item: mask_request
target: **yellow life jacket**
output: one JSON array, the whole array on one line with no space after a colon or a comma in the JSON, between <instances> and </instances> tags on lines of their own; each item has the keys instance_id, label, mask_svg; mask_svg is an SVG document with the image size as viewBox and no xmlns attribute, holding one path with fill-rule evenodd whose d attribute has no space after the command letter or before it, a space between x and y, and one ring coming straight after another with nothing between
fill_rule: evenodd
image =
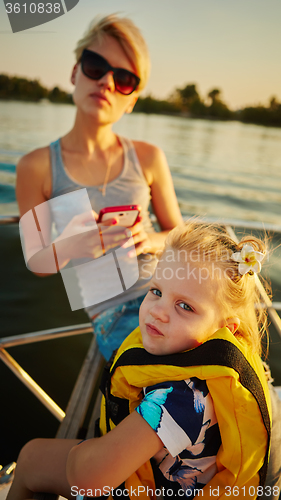
<instances>
[{"instance_id":1,"label":"yellow life jacket","mask_svg":"<svg viewBox=\"0 0 281 500\"><path fill-rule=\"evenodd\" d=\"M264 486L268 460L271 424L270 417L271 410L269 393L263 367L259 356L252 353L235 338L227 328L220 329L204 343L193 349L184 352L161 356L152 355L144 349L139 327L128 336L119 349L111 366L105 373L101 387L104 395L101 406L100 425L100 434L105 435L138 406L143 397L142 388L171 380L177 381L195 377L206 381L213 403L221 435L222 443L216 458L218 471L211 481L203 488L204 498L212 499L216 498L225 499L234 498L253 499L263 490L258 485ZM147 495L148 488L156 489L151 465L148 461L126 480L125 487L130 492L134 487L145 491L138 496L142 499L153 497L153 495Z\"/></svg>"}]
</instances>

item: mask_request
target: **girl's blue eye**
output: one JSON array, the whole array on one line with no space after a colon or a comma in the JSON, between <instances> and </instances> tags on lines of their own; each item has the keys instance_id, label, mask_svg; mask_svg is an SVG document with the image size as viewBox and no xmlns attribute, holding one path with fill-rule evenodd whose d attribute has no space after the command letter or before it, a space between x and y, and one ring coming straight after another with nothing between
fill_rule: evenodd
<instances>
[{"instance_id":1,"label":"girl's blue eye","mask_svg":"<svg viewBox=\"0 0 281 500\"><path fill-rule=\"evenodd\" d=\"M161 291L158 289L151 289L150 291L155 295L161 297L162 295Z\"/></svg>"},{"instance_id":2,"label":"girl's blue eye","mask_svg":"<svg viewBox=\"0 0 281 500\"><path fill-rule=\"evenodd\" d=\"M187 304L183 302L181 302L180 304L179 302L179 306L183 309L188 311L192 311L192 308Z\"/></svg>"}]
</instances>

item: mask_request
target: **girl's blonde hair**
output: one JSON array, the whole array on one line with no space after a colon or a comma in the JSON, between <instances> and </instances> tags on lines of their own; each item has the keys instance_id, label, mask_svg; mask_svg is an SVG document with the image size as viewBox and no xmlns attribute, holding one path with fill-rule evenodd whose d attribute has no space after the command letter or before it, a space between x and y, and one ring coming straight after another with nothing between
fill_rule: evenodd
<instances>
[{"instance_id":1,"label":"girl's blonde hair","mask_svg":"<svg viewBox=\"0 0 281 500\"><path fill-rule=\"evenodd\" d=\"M266 254L266 244L254 236L246 236L237 244L225 231L222 227L214 224L207 224L194 221L189 221L182 226L179 226L169 233L165 246L178 251L183 251L188 254L192 262L197 262L199 266L206 266L209 270L212 266L212 277L218 279L219 283L217 299L221 305L224 314L228 317L237 316L240 320L240 325L235 335L239 340L248 344L253 351L261 354L261 340L268 327L267 312L261 305L261 299L256 286L255 273L240 274L238 270L238 263L231 259L232 254L240 251L245 243L249 244L257 251ZM268 293L270 289L268 283L264 282Z\"/></svg>"},{"instance_id":2,"label":"girl's blonde hair","mask_svg":"<svg viewBox=\"0 0 281 500\"><path fill-rule=\"evenodd\" d=\"M130 19L125 17L120 17L116 14L112 14L105 17L95 17L81 39L78 42L74 51L76 57L76 61L79 62L81 58L83 50L89 47L92 43L96 42L101 43L105 35L110 36L116 39L124 51L130 62L135 68L136 72L140 79L140 83L138 87L139 92L144 88L148 80L150 72L150 59L148 49L145 41L140 31Z\"/></svg>"}]
</instances>

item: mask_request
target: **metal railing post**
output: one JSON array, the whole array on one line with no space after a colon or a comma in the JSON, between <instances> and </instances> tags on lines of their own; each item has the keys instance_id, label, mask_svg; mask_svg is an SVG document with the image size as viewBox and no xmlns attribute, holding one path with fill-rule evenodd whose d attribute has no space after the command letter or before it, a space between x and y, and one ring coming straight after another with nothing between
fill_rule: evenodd
<instances>
[{"instance_id":1,"label":"metal railing post","mask_svg":"<svg viewBox=\"0 0 281 500\"><path fill-rule=\"evenodd\" d=\"M29 389L44 405L60 422L64 419L65 413L47 394L30 376L15 360L5 349L0 349L0 358L21 381L25 385L29 388Z\"/></svg>"}]
</instances>

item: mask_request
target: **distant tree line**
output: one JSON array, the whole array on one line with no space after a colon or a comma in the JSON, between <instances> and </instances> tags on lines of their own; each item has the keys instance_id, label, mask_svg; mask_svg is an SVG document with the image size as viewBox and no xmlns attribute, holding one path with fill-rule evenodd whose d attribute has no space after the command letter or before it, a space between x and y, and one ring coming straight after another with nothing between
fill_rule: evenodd
<instances>
[{"instance_id":1,"label":"distant tree line","mask_svg":"<svg viewBox=\"0 0 281 500\"><path fill-rule=\"evenodd\" d=\"M135 112L173 114L195 118L200 118L226 120L238 120L247 123L251 123L272 126L281 126L281 105L274 96L270 99L268 107L260 105L255 107L249 107L236 111L230 110L227 105L223 102L221 90L217 88L212 89L208 94L205 99L200 96L195 84L187 84L185 87L176 89L167 100L158 100L150 96L143 98L139 98L135 107Z\"/></svg>"},{"instance_id":2,"label":"distant tree line","mask_svg":"<svg viewBox=\"0 0 281 500\"><path fill-rule=\"evenodd\" d=\"M30 80L19 77L11 77L4 74L0 74L0 99L11 100L19 100L37 102L43 99L47 99L56 103L72 103L72 96L59 88L57 86L50 90L41 85L41 83L37 80Z\"/></svg>"},{"instance_id":3,"label":"distant tree line","mask_svg":"<svg viewBox=\"0 0 281 500\"><path fill-rule=\"evenodd\" d=\"M198 118L210 118L224 120L234 119L233 113L221 99L221 91L216 88L209 92L207 98L207 103L199 94L195 84L189 84L182 88L177 88L170 96L167 101L159 101L151 97L139 98L139 99L135 108L136 111L151 112L158 112L168 112Z\"/></svg>"},{"instance_id":4,"label":"distant tree line","mask_svg":"<svg viewBox=\"0 0 281 500\"><path fill-rule=\"evenodd\" d=\"M223 102L221 89L216 88L212 89L205 98L200 96L195 83L185 85L183 88L178 88L169 96L167 100L159 100L149 96L139 98L134 109L135 112L151 113L158 114L169 114L197 118L228 120L238 120L247 123L251 123L272 126L281 126L281 104L277 101L276 97L271 97L268 107L260 105L246 108L236 111L230 110L227 105ZM11 77L4 74L0 74L0 99L11 100L21 100L37 102L43 99L47 99L52 102L57 103L73 103L71 94L62 90L57 86L50 90L46 88L37 80L30 80L18 77Z\"/></svg>"},{"instance_id":5,"label":"distant tree line","mask_svg":"<svg viewBox=\"0 0 281 500\"><path fill-rule=\"evenodd\" d=\"M269 101L269 106L267 107L264 106L248 107L245 108L240 111L236 112L236 119L237 119L246 123L251 123L264 125L269 126L274 126L281 127L281 105L273 95Z\"/></svg>"}]
</instances>

